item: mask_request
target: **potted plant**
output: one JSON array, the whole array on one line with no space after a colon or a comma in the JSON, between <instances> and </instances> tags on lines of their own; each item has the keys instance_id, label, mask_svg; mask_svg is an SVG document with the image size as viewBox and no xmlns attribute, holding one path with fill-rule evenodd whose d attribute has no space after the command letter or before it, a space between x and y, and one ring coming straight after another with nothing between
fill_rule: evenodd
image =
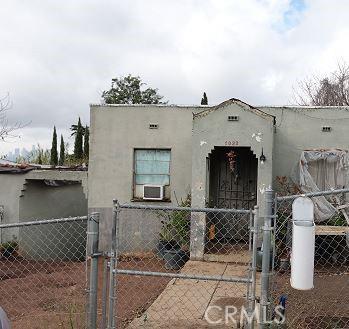
<instances>
[{"instance_id":1,"label":"potted plant","mask_svg":"<svg viewBox=\"0 0 349 329\"><path fill-rule=\"evenodd\" d=\"M164 258L164 254L166 250L180 249L180 246L175 239L173 235L170 223L164 224L164 221L162 221L163 227L160 233L160 238L158 243L157 252L160 258Z\"/></svg>"},{"instance_id":2,"label":"potted plant","mask_svg":"<svg viewBox=\"0 0 349 329\"><path fill-rule=\"evenodd\" d=\"M18 247L18 243L15 241L10 241L5 243L4 243L0 245L0 255L5 258L10 258L15 255L16 252Z\"/></svg>"},{"instance_id":3,"label":"potted plant","mask_svg":"<svg viewBox=\"0 0 349 329\"><path fill-rule=\"evenodd\" d=\"M166 213L165 218L162 222L163 226L160 232L160 237L158 247L158 253L165 261L165 267L168 269L173 269L177 270L181 268L189 258L190 229L190 212L185 210L177 210L170 213ZM187 195L186 199L179 204L180 207L185 207L190 206L191 202L190 195Z\"/></svg>"}]
</instances>

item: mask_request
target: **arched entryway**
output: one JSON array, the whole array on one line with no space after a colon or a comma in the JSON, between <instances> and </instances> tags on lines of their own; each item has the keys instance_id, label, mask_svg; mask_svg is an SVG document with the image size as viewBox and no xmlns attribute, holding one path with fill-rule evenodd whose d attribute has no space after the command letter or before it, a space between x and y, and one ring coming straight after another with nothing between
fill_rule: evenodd
<instances>
[{"instance_id":1,"label":"arched entryway","mask_svg":"<svg viewBox=\"0 0 349 329\"><path fill-rule=\"evenodd\" d=\"M212 208L241 209L252 209L257 203L257 189L258 161L250 147L215 147L208 158L209 180L209 191L208 206ZM207 223L206 228L207 232L206 239L206 252L211 253L232 252L231 248L243 249L248 246L249 232L249 226L250 218L249 214L223 213L210 213L207 217Z\"/></svg>"},{"instance_id":2,"label":"arched entryway","mask_svg":"<svg viewBox=\"0 0 349 329\"><path fill-rule=\"evenodd\" d=\"M272 168L274 131L275 118L270 115L239 100L232 99L217 106L209 108L194 114L193 125L192 152L192 207L241 208L248 209L259 203L259 213L264 215L264 206L260 201L266 188L272 185ZM217 226L212 226L207 216L199 216L195 215L192 220L191 249L191 258L200 260L204 259L207 236L219 238ZM237 237L233 230L228 227L233 221L228 220L229 225L222 225L227 229L221 231L224 238ZM226 156L232 150L236 155L237 176L228 170L234 159L232 155ZM240 218L235 223L246 223ZM264 162L258 160L263 154ZM245 239L244 230L239 230ZM240 213L249 212L240 210Z\"/></svg>"}]
</instances>

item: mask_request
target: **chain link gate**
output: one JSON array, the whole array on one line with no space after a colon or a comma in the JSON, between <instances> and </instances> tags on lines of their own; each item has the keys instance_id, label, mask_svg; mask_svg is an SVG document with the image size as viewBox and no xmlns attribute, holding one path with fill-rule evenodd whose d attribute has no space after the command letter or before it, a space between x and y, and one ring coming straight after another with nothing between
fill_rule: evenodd
<instances>
[{"instance_id":1,"label":"chain link gate","mask_svg":"<svg viewBox=\"0 0 349 329\"><path fill-rule=\"evenodd\" d=\"M217 326L224 328L241 327L252 328L255 317L256 292L259 288L256 271L258 230L257 225L258 219L257 210L247 210L181 207L168 207L127 204L121 205L114 201L111 251L109 255L109 283L103 285L102 326L109 328L191 328ZM234 235L230 234L226 238L217 232L221 225L206 225L205 236L205 252L204 259L210 259L214 256L217 261L191 261L189 253L190 240L196 239L195 234L201 234L200 230L195 230L195 215L209 224L214 219L229 218L229 228L235 226L242 230ZM108 273L105 266L104 275L105 280ZM221 256L224 262L218 262ZM216 244L216 249L211 248Z\"/></svg>"},{"instance_id":2,"label":"chain link gate","mask_svg":"<svg viewBox=\"0 0 349 329\"><path fill-rule=\"evenodd\" d=\"M349 231L346 213L342 213L344 207L338 207L338 211L330 218L322 223L316 225L314 288L308 291L299 291L290 287L290 258L292 238L292 203L298 196L306 196L314 200L325 197L331 202L340 200L346 204L348 199L345 195L349 193L349 189L324 191L299 195L275 196L272 208L273 212L272 221L274 225L272 241L273 246L272 269L270 284L270 295L269 320L273 321L275 314L272 309L277 305L285 305L285 322L284 326L288 328L317 329L349 328L349 272Z\"/></svg>"}]
</instances>

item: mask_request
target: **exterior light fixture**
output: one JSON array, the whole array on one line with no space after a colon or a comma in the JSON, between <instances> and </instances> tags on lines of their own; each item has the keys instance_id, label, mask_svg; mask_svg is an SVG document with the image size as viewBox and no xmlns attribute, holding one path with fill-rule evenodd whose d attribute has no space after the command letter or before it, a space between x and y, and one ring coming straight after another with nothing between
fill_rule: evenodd
<instances>
[{"instance_id":1,"label":"exterior light fixture","mask_svg":"<svg viewBox=\"0 0 349 329\"><path fill-rule=\"evenodd\" d=\"M261 164L264 164L265 160L266 162L266 157L263 152L263 148L262 147L262 152L259 159L260 159Z\"/></svg>"}]
</instances>

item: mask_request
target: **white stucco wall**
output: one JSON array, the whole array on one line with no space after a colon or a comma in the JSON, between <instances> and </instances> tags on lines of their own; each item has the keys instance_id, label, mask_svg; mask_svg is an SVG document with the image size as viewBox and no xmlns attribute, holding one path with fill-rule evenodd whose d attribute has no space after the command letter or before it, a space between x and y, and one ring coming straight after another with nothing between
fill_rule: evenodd
<instances>
[{"instance_id":1,"label":"white stucco wall","mask_svg":"<svg viewBox=\"0 0 349 329\"><path fill-rule=\"evenodd\" d=\"M291 172L299 160L301 152L306 149L325 148L336 148L349 150L349 139L348 135L349 119L349 107L275 107L260 107L262 110L275 116L276 120L274 142L274 154L273 177L280 176L289 176ZM322 132L322 126L332 126L332 132Z\"/></svg>"},{"instance_id":2,"label":"white stucco wall","mask_svg":"<svg viewBox=\"0 0 349 329\"><path fill-rule=\"evenodd\" d=\"M273 125L274 118L270 116L265 116L255 113L244 104L233 103L229 103L213 111L203 115L198 114L194 119L193 124L192 153L192 204L196 207L204 207L207 200L205 199L206 177L206 158L216 146L226 146L231 142L236 144L241 147L250 147L258 160L263 150L263 153L268 160L263 164L258 161L258 172L257 195L259 200L265 188L272 185L273 145L274 132ZM228 121L228 116L239 116L239 121Z\"/></svg>"},{"instance_id":3,"label":"white stucco wall","mask_svg":"<svg viewBox=\"0 0 349 329\"><path fill-rule=\"evenodd\" d=\"M74 217L75 216L86 216L88 210L87 199L82 186L80 179L76 180L68 179L73 177L78 178L82 178L81 172L60 172L60 174L54 171L38 173L32 172L27 176L46 177L61 177L63 181L71 181L72 183L55 186L50 186L46 185L44 180L40 179L26 179L26 185L24 193L19 202L19 213L20 221L28 221L42 219ZM20 227L18 236L19 246L22 255L27 258L45 260L50 260L54 259L61 260L79 260L84 259L86 247L86 237L87 221L82 222L73 222L61 224L47 224L34 227Z\"/></svg>"},{"instance_id":4,"label":"white stucco wall","mask_svg":"<svg viewBox=\"0 0 349 329\"><path fill-rule=\"evenodd\" d=\"M131 201L133 197L133 157L135 148L171 149L170 187L171 191L171 203L176 204L174 193L180 198L190 191L191 181L191 146L192 124L192 109L187 107L165 106L143 106L91 106L90 148L89 167L89 207L111 207L113 198L117 198L122 203ZM149 123L155 123L159 125L159 129L149 129Z\"/></svg>"},{"instance_id":5,"label":"white stucco wall","mask_svg":"<svg viewBox=\"0 0 349 329\"><path fill-rule=\"evenodd\" d=\"M171 202L162 202L163 205L177 205L176 198L184 198L191 188L191 146L192 124L192 109L188 107L143 105L135 106L117 106L91 106L89 173L89 212L96 211L100 212L103 219L100 225L100 246L101 250L108 250L111 236L112 211L113 199L117 199L121 203L132 203L133 193L134 148L171 149L170 180ZM125 210L119 216L120 222L119 229L121 250L137 250L141 246L142 250L153 249L158 239L158 232L161 226L160 219L152 220L141 211L133 210ZM149 129L149 123L160 125L158 129ZM153 204L156 202L148 202L146 204Z\"/></svg>"},{"instance_id":6,"label":"white stucco wall","mask_svg":"<svg viewBox=\"0 0 349 329\"><path fill-rule=\"evenodd\" d=\"M14 223L19 221L19 200L21 195L26 174L0 174L0 205L4 205L4 215L2 223ZM18 238L18 231L17 227L12 229L0 229L0 243L12 240L15 238Z\"/></svg>"}]
</instances>

